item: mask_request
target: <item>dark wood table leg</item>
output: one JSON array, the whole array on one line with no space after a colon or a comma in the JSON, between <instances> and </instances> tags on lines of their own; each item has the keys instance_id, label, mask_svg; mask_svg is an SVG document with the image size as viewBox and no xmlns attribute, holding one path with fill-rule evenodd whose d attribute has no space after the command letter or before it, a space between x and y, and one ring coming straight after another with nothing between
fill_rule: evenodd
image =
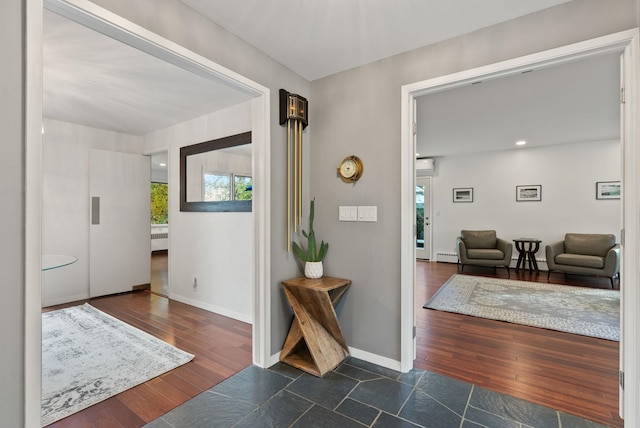
<instances>
[{"instance_id":1,"label":"dark wood table leg","mask_svg":"<svg viewBox=\"0 0 640 428\"><path fill-rule=\"evenodd\" d=\"M515 242L515 247L519 254L517 263L516 267L516 271L519 270L521 265L524 270L526 267L526 252L523 246L523 242Z\"/></svg>"},{"instance_id":2,"label":"dark wood table leg","mask_svg":"<svg viewBox=\"0 0 640 428\"><path fill-rule=\"evenodd\" d=\"M535 242L530 244L530 269L533 268L537 274L539 271L536 258L535 256L538 250L539 250L540 244L539 242Z\"/></svg>"}]
</instances>

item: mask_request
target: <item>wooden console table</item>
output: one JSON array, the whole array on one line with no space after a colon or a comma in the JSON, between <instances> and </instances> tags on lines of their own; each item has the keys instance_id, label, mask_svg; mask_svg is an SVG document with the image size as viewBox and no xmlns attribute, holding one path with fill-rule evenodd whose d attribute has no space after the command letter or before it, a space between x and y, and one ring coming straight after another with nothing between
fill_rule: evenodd
<instances>
[{"instance_id":1,"label":"wooden console table","mask_svg":"<svg viewBox=\"0 0 640 428\"><path fill-rule=\"evenodd\" d=\"M316 376L321 376L337 367L350 354L339 325L334 308L344 294L351 282L350 280L331 277L324 277L317 279L312 279L301 277L293 279L282 281L284 292L294 312L294 319L280 354L281 361Z\"/></svg>"}]
</instances>

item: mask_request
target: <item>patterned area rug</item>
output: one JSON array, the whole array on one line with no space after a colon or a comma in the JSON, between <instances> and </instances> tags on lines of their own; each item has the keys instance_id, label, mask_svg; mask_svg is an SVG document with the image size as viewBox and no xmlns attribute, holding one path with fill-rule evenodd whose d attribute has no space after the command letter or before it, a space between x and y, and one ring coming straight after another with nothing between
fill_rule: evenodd
<instances>
[{"instance_id":1,"label":"patterned area rug","mask_svg":"<svg viewBox=\"0 0 640 428\"><path fill-rule=\"evenodd\" d=\"M620 291L568 286L454 274L424 306L424 308L452 312L571 333L615 341L619 341L619 333Z\"/></svg>"},{"instance_id":2,"label":"patterned area rug","mask_svg":"<svg viewBox=\"0 0 640 428\"><path fill-rule=\"evenodd\" d=\"M194 356L178 349L140 330L109 316L88 304L42 313L42 426L45 426L191 361Z\"/></svg>"}]
</instances>

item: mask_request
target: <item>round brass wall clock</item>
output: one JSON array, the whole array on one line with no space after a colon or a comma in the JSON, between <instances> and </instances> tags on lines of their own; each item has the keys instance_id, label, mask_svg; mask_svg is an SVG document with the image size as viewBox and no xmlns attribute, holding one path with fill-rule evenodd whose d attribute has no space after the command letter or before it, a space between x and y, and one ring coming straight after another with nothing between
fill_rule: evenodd
<instances>
[{"instance_id":1,"label":"round brass wall clock","mask_svg":"<svg viewBox=\"0 0 640 428\"><path fill-rule=\"evenodd\" d=\"M356 156L352 155L347 157L342 161L337 169L337 173L344 182L351 183L355 182L360 179L363 173L363 164L361 160Z\"/></svg>"}]
</instances>

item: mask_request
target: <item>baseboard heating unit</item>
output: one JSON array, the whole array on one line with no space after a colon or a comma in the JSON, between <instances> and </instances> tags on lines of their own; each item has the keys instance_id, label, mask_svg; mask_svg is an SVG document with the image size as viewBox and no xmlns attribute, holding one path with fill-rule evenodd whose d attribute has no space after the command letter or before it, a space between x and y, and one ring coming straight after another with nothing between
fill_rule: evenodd
<instances>
[{"instance_id":1,"label":"baseboard heating unit","mask_svg":"<svg viewBox=\"0 0 640 428\"><path fill-rule=\"evenodd\" d=\"M440 251L436 252L436 257L435 261L442 262L457 263L458 261L457 253L453 252L449 252Z\"/></svg>"}]
</instances>

